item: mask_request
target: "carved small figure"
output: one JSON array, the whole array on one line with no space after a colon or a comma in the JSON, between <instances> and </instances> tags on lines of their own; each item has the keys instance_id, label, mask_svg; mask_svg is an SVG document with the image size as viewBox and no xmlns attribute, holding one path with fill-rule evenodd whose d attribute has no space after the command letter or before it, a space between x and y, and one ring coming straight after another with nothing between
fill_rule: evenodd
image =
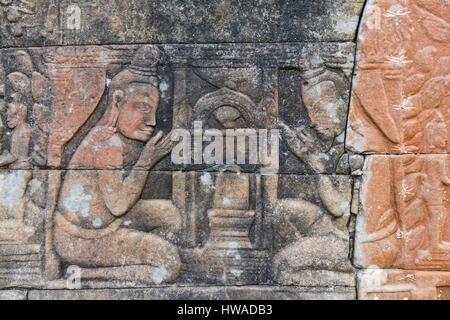
<instances>
[{"instance_id":1,"label":"carved small figure","mask_svg":"<svg viewBox=\"0 0 450 320\"><path fill-rule=\"evenodd\" d=\"M11 57L15 60L14 65L17 71L9 73L6 78L5 93L5 98L7 105L7 116L6 123L8 127L12 132L8 133L10 139L9 148L9 152L5 152L0 160L0 166L10 165L11 168L18 169L28 169L31 167L29 154L31 143L31 128L28 122L28 116L29 102L31 98L31 80L27 75L30 71L32 67L31 59L27 52L21 51L17 51Z\"/></svg>"},{"instance_id":2,"label":"carved small figure","mask_svg":"<svg viewBox=\"0 0 450 320\"><path fill-rule=\"evenodd\" d=\"M7 118L7 123L9 128L13 130L11 136L11 147L10 152L14 159L14 163L10 166L13 168L22 168L20 169L30 168L29 157L29 148L31 140L31 129L27 122L27 107L23 104L17 101L9 105L8 109Z\"/></svg>"}]
</instances>

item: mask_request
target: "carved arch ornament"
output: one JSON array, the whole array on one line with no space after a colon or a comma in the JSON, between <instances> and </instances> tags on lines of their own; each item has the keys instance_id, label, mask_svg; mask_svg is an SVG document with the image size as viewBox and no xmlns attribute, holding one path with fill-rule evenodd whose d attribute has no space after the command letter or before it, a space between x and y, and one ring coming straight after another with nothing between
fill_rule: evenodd
<instances>
[{"instance_id":1,"label":"carved arch ornament","mask_svg":"<svg viewBox=\"0 0 450 320\"><path fill-rule=\"evenodd\" d=\"M242 93L226 88L222 88L218 90L207 94L201 97L197 102L194 108L193 121L201 121L205 122L209 119L213 112L222 107L226 106L230 106L238 110L249 128L257 128L257 119L254 112L256 105L249 97Z\"/></svg>"}]
</instances>

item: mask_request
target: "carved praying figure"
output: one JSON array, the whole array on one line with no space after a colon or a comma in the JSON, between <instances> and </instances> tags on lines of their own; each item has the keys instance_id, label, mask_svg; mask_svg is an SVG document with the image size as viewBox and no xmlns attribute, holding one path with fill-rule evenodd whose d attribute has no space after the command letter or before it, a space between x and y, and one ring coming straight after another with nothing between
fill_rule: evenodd
<instances>
[{"instance_id":1,"label":"carved praying figure","mask_svg":"<svg viewBox=\"0 0 450 320\"><path fill-rule=\"evenodd\" d=\"M0 166L10 165L10 168L17 169L27 169L31 168L30 160L31 128L27 122L28 112L27 102L31 91L31 83L29 78L22 72L12 72L7 77L7 83L10 88L10 91L7 96L7 113L6 123L8 128L12 130L10 137L10 150L4 152L0 158Z\"/></svg>"},{"instance_id":2,"label":"carved praying figure","mask_svg":"<svg viewBox=\"0 0 450 320\"><path fill-rule=\"evenodd\" d=\"M10 129L12 129L11 139L10 158L12 163L11 168L17 168L24 169L30 167L29 158L29 148L31 140L31 129L27 122L27 107L16 98L15 101L8 105L7 116L7 124Z\"/></svg>"},{"instance_id":3,"label":"carved praying figure","mask_svg":"<svg viewBox=\"0 0 450 320\"><path fill-rule=\"evenodd\" d=\"M334 259L323 247L331 248L340 257L348 257L348 233L346 225L349 214L349 202L329 175L320 175L316 183L319 197L323 207L317 205L307 200L298 198L286 199L279 199L275 208L275 227L280 237L285 238L285 223L291 228L287 234L287 238L293 238L292 243L278 252L274 259L274 271L279 282L286 284L292 284L293 279L303 270L313 266L318 269L331 265L333 269L345 273L350 273L352 268L346 259ZM345 119L341 115L346 113L346 106L345 99L340 92L345 92L346 83L344 78L333 72L328 70L318 60L318 65L302 74L305 81L302 85L302 98L311 121L309 126L290 126L282 121L278 121L290 150L295 156L309 166L316 173L323 173L332 168L335 172L340 168L340 164L344 157L344 149ZM303 256L302 260L297 258L299 251ZM312 247L310 243L323 244Z\"/></svg>"},{"instance_id":4,"label":"carved praying figure","mask_svg":"<svg viewBox=\"0 0 450 320\"><path fill-rule=\"evenodd\" d=\"M343 164L345 128L345 115L347 111L347 107L345 94L347 86L345 77L327 69L321 59L312 59L305 68L305 70L302 75L304 81L301 85L302 99L306 110L311 122L309 126L290 126L278 119L278 122L282 129L289 148L294 155L305 163L317 173L322 173L330 169L337 171Z\"/></svg>"},{"instance_id":5,"label":"carved praying figure","mask_svg":"<svg viewBox=\"0 0 450 320\"><path fill-rule=\"evenodd\" d=\"M46 166L46 159L45 150L47 146L48 125L50 116L50 110L48 106L50 93L50 87L45 76L37 72L30 55L26 52L21 50L13 52L10 56L11 64L16 71L9 73L6 78L6 84L4 88L0 88L0 96L6 92L5 99L7 103L7 112L9 120L6 121L12 124L7 126L12 130L10 137L10 151L0 152L0 166L9 165L13 168L18 169L31 169L32 163L42 166ZM4 133L0 127L0 136Z\"/></svg>"},{"instance_id":6,"label":"carved praying figure","mask_svg":"<svg viewBox=\"0 0 450 320\"><path fill-rule=\"evenodd\" d=\"M160 200L140 200L148 175L148 170L170 152L172 146L169 134L164 138L161 132L151 138L156 122L156 113L160 96L156 69L161 60L161 52L154 46L145 46L136 53L131 65L114 77L109 92L107 109L103 117L95 127L90 131L73 156L69 165L70 169L92 167L100 170L69 170L65 176L60 195L55 221L55 249L64 262L77 265L84 268L84 274L93 278L116 278L122 280L137 280L157 284L175 279L178 275L180 268L180 259L176 246L149 231L173 234L180 226L180 214L170 201ZM108 168L123 167L131 162L135 164L127 176L122 170L108 170ZM129 154L137 154L139 158L130 160ZM144 142L142 152L137 152ZM138 227L139 231L131 228Z\"/></svg>"}]
</instances>

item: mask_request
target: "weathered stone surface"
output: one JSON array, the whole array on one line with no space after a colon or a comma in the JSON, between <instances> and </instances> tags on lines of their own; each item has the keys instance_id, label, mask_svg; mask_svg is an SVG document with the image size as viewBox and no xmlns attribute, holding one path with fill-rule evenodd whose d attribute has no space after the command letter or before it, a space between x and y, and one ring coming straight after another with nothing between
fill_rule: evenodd
<instances>
[{"instance_id":1,"label":"weathered stone surface","mask_svg":"<svg viewBox=\"0 0 450 320\"><path fill-rule=\"evenodd\" d=\"M169 283L197 285L290 285L310 287L340 286L354 288L354 272L349 259L349 233L347 226L350 217L351 179L345 176L308 176L276 175L264 176L254 173L166 172L98 170L40 171L13 170L0 172L2 186L0 232L0 287L21 287L66 289L76 272L83 288L147 286Z\"/></svg>"},{"instance_id":2,"label":"weathered stone surface","mask_svg":"<svg viewBox=\"0 0 450 320\"><path fill-rule=\"evenodd\" d=\"M0 153L0 166L16 169L45 168L80 169L134 169L167 171L180 170L197 170L221 171L223 166L197 163L177 165L170 161L169 133L174 129L184 128L192 132L195 122L201 121L204 129L230 130L235 129L281 129L282 137L278 173L307 173L350 174L349 156L344 149L345 128L350 86L349 74L352 68L354 45L350 43L328 43L318 44L304 43L300 44L244 44L137 46L120 46L56 47L1 51L4 104L2 115L3 125L0 129L0 136L3 148ZM151 111L144 117L136 109L143 100ZM262 168L248 163L239 170L251 172ZM154 130L165 132L166 138L155 135L153 140L145 144ZM143 92L135 98L130 98L135 89Z\"/></svg>"},{"instance_id":3,"label":"weathered stone surface","mask_svg":"<svg viewBox=\"0 0 450 320\"><path fill-rule=\"evenodd\" d=\"M10 46L21 47L38 45L61 44L67 45L86 44L174 43L258 42L332 41L353 41L364 0L315 1L311 0L293 1L275 1L271 0L236 2L225 0L212 0L207 2L179 0L133 0L129 1L107 0L88 1L84 0L47 0L29 1L10 0L0 3L3 24L0 33L0 47Z\"/></svg>"},{"instance_id":4,"label":"weathered stone surface","mask_svg":"<svg viewBox=\"0 0 450 320\"><path fill-rule=\"evenodd\" d=\"M396 0L382 1L370 0L366 7L359 35L359 50L356 76L354 80L353 93L347 143L350 149L360 153L447 153L450 149L448 142L450 135L448 128L450 124L449 108L450 104L449 88L450 78L448 44L450 40L450 4L445 1L431 1L425 0L401 1Z\"/></svg>"},{"instance_id":5,"label":"weathered stone surface","mask_svg":"<svg viewBox=\"0 0 450 320\"><path fill-rule=\"evenodd\" d=\"M355 47L352 41L362 1L312 2L299 3L263 1L255 8L249 4L214 1L203 4L186 1L60 1L47 2L48 12L36 10L36 19L46 19L41 29L23 28L23 34L12 34L13 26L3 26L1 46L0 59L0 288L30 288L29 299L73 298L210 299L355 299L355 269L351 266L351 227L352 174L362 169L363 160L345 152L345 134ZM174 161L175 136L182 129L193 136L193 156L181 163ZM228 153L236 147L226 144L213 149L206 139L195 140L197 131L214 132L213 138L226 141L233 130L238 153L229 163ZM210 150L212 158L226 157L218 162L195 158L197 146ZM260 149L266 143L266 155L238 142L255 138ZM266 142L262 131L271 130ZM53 22L54 5L58 19ZM246 19L251 8L253 19Z\"/></svg>"},{"instance_id":6,"label":"weathered stone surface","mask_svg":"<svg viewBox=\"0 0 450 320\"><path fill-rule=\"evenodd\" d=\"M5 0L0 2L0 16L1 20L0 29L0 47L29 46L59 44L61 43L60 23L59 18L58 0L35 0L31 1L13 0Z\"/></svg>"},{"instance_id":7,"label":"weathered stone surface","mask_svg":"<svg viewBox=\"0 0 450 320\"><path fill-rule=\"evenodd\" d=\"M354 300L356 296L355 288L346 287L332 287L324 288L302 287L243 286L237 287L199 287L176 286L172 287L160 287L140 289L113 289L81 290L31 290L28 297L31 300L59 300L63 299L70 300L168 300L172 299L187 300L297 300Z\"/></svg>"},{"instance_id":8,"label":"weathered stone surface","mask_svg":"<svg viewBox=\"0 0 450 320\"><path fill-rule=\"evenodd\" d=\"M0 287L14 287L15 283L26 287L40 281L42 265L41 244L44 239L43 227L46 203L46 173L16 170L0 171Z\"/></svg>"},{"instance_id":9,"label":"weathered stone surface","mask_svg":"<svg viewBox=\"0 0 450 320\"><path fill-rule=\"evenodd\" d=\"M355 259L356 264L363 267L398 268L417 270L450 270L450 264L449 214L450 158L446 155L404 155L402 156L370 156L367 160L360 193L361 209L357 225Z\"/></svg>"},{"instance_id":10,"label":"weathered stone surface","mask_svg":"<svg viewBox=\"0 0 450 320\"><path fill-rule=\"evenodd\" d=\"M290 1L145 1L141 0L49 1L0 0L0 223L0 299L354 299L357 289L359 299L450 299L450 206L449 53L450 7L445 0L368 0L361 22L355 66L355 32L364 1Z\"/></svg>"},{"instance_id":11,"label":"weathered stone surface","mask_svg":"<svg viewBox=\"0 0 450 320\"><path fill-rule=\"evenodd\" d=\"M450 160L447 154L450 149L449 82L450 77L448 48L450 27L449 2L435 0L387 1L368 0L359 30L357 58L347 133L346 146L349 152L374 155L366 157L363 171L352 170L352 174L362 176L355 179L352 212L358 213L355 232L354 267L365 269L358 274L358 299L449 299L449 279L446 271L450 270L449 210Z\"/></svg>"},{"instance_id":12,"label":"weathered stone surface","mask_svg":"<svg viewBox=\"0 0 450 320\"><path fill-rule=\"evenodd\" d=\"M27 292L23 290L1 290L0 293L0 299L1 301L12 300L27 300Z\"/></svg>"},{"instance_id":13,"label":"weathered stone surface","mask_svg":"<svg viewBox=\"0 0 450 320\"><path fill-rule=\"evenodd\" d=\"M450 278L448 272L428 271L396 270L389 270L374 269L358 272L358 298L365 300L450 300Z\"/></svg>"}]
</instances>

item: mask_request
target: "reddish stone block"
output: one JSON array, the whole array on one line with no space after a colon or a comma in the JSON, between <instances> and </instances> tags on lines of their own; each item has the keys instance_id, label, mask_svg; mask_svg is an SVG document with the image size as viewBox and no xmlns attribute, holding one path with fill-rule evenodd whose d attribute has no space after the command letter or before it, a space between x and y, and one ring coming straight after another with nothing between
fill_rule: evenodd
<instances>
[{"instance_id":1,"label":"reddish stone block","mask_svg":"<svg viewBox=\"0 0 450 320\"><path fill-rule=\"evenodd\" d=\"M450 8L447 2L435 0L422 0L404 1L392 0L382 1L372 0L367 4L359 36L359 56L357 64L357 71L354 82L347 139L347 146L357 152L372 153L446 153L450 150L449 139L450 115L448 111L450 106L450 58L448 48L450 37Z\"/></svg>"},{"instance_id":2,"label":"reddish stone block","mask_svg":"<svg viewBox=\"0 0 450 320\"><path fill-rule=\"evenodd\" d=\"M450 270L450 195L448 191L450 184L450 157L446 155L404 155L402 156L372 156L367 159L360 193L361 211L357 221L355 256L355 263L362 267L415 269L416 270Z\"/></svg>"}]
</instances>

